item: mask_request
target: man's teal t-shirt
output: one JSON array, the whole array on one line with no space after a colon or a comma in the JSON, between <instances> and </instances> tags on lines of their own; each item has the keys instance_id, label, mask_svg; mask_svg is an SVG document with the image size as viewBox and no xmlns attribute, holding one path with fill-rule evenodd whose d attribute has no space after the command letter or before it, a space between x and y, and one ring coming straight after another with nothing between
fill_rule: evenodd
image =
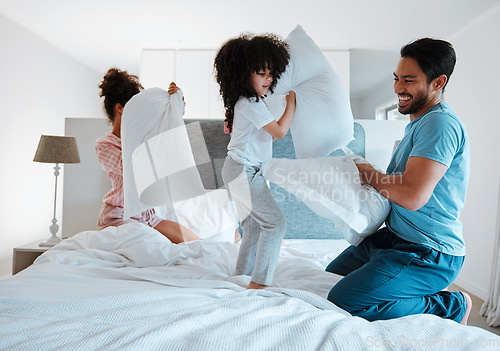
<instances>
[{"instance_id":1,"label":"man's teal t-shirt","mask_svg":"<svg viewBox=\"0 0 500 351\"><path fill-rule=\"evenodd\" d=\"M459 217L464 205L469 175L470 157L469 142L466 130L459 118L446 103L441 103L434 106L423 115L406 125L404 136L395 151L387 169L387 174L402 174L405 170L406 163L409 157L421 157L433 160L445 165L449 168L436 186L428 202L422 207L415 211L411 211L391 203L391 211L386 223L389 229L403 239L412 242L426 245L444 253L456 256L465 256L465 246L462 233L462 226Z\"/></svg>"}]
</instances>

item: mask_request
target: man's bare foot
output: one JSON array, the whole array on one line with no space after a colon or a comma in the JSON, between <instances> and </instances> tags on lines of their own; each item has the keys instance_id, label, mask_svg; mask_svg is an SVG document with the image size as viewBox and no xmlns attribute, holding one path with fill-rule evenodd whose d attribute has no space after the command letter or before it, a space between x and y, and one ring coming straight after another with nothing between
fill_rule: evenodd
<instances>
[{"instance_id":1,"label":"man's bare foot","mask_svg":"<svg viewBox=\"0 0 500 351\"><path fill-rule=\"evenodd\" d=\"M463 318L460 322L460 324L467 325L467 321L472 307L472 302L471 298L467 293L463 292L460 292L464 295L467 305L466 312Z\"/></svg>"},{"instance_id":2,"label":"man's bare foot","mask_svg":"<svg viewBox=\"0 0 500 351\"><path fill-rule=\"evenodd\" d=\"M250 281L249 286L248 284L248 289L263 289L269 286L265 285L264 285Z\"/></svg>"}]
</instances>

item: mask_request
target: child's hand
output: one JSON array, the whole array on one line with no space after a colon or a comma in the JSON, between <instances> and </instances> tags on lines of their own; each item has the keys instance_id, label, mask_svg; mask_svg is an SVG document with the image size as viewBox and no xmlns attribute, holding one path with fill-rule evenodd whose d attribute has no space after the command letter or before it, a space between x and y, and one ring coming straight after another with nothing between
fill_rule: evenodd
<instances>
[{"instance_id":1,"label":"child's hand","mask_svg":"<svg viewBox=\"0 0 500 351\"><path fill-rule=\"evenodd\" d=\"M230 134L229 128L228 126L228 122L226 121L224 121L224 133L226 134Z\"/></svg>"},{"instance_id":2,"label":"child's hand","mask_svg":"<svg viewBox=\"0 0 500 351\"><path fill-rule=\"evenodd\" d=\"M171 82L167 91L170 95L177 93L180 89L174 82Z\"/></svg>"},{"instance_id":3,"label":"child's hand","mask_svg":"<svg viewBox=\"0 0 500 351\"><path fill-rule=\"evenodd\" d=\"M287 105L290 104L296 105L296 95L294 91L290 91L286 96L286 101Z\"/></svg>"}]
</instances>

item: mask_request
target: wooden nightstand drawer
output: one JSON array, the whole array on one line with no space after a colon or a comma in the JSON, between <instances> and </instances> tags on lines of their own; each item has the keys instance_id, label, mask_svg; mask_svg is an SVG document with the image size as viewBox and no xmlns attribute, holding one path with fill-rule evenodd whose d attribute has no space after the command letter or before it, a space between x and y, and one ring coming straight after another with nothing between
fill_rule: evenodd
<instances>
[{"instance_id":1,"label":"wooden nightstand drawer","mask_svg":"<svg viewBox=\"0 0 500 351\"><path fill-rule=\"evenodd\" d=\"M14 275L31 265L35 260L39 256L51 247L41 247L38 245L46 239L41 239L28 244L17 247L13 249L13 257L12 274Z\"/></svg>"}]
</instances>

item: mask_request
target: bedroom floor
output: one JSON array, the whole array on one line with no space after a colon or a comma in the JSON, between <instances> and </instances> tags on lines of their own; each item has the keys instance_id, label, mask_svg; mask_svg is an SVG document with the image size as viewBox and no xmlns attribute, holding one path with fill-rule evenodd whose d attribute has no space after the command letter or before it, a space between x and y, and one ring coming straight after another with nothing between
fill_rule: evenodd
<instances>
[{"instance_id":1,"label":"bedroom floor","mask_svg":"<svg viewBox=\"0 0 500 351\"><path fill-rule=\"evenodd\" d=\"M449 288L450 291L464 291L468 293L471 297L473 304L471 312L468 321L468 325L478 327L484 329L493 333L500 336L500 327L489 327L486 321L485 317L480 315L479 312L484 301L476 296L454 284L452 284Z\"/></svg>"}]
</instances>

